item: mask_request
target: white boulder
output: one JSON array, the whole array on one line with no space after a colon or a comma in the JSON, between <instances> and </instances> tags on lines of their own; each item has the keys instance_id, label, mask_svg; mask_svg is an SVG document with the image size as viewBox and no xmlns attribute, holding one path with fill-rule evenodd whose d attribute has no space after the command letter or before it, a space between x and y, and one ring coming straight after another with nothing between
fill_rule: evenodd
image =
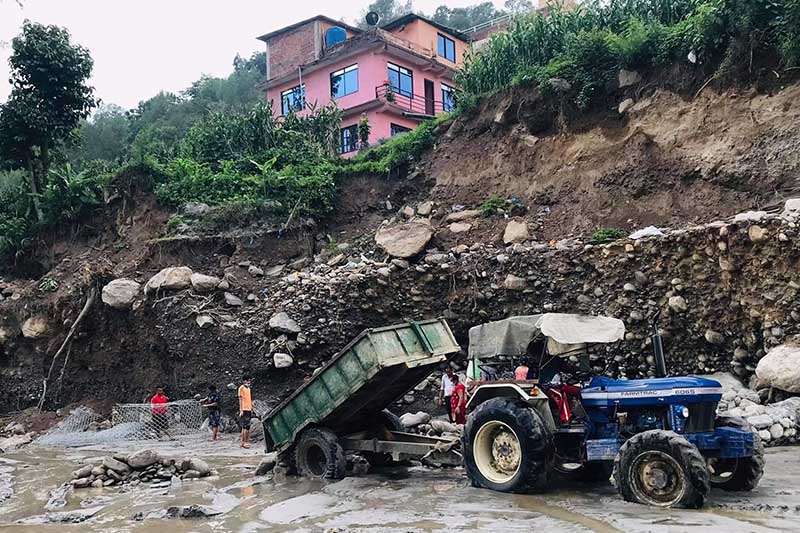
<instances>
[{"instance_id":1,"label":"white boulder","mask_svg":"<svg viewBox=\"0 0 800 533\"><path fill-rule=\"evenodd\" d=\"M148 295L156 292L160 290L180 290L185 289L191 286L191 278L193 271L188 267L183 266L181 267L170 267L163 269L148 281L145 287L145 294Z\"/></svg>"},{"instance_id":2,"label":"white boulder","mask_svg":"<svg viewBox=\"0 0 800 533\"><path fill-rule=\"evenodd\" d=\"M505 244L520 243L527 241L530 237L527 224L524 220L520 221L512 220L508 222L504 231L503 240Z\"/></svg>"},{"instance_id":3,"label":"white boulder","mask_svg":"<svg viewBox=\"0 0 800 533\"><path fill-rule=\"evenodd\" d=\"M101 294L101 298L104 304L116 309L130 309L141 288L140 284L133 280L125 278L121 278L112 281L103 287Z\"/></svg>"},{"instance_id":4,"label":"white boulder","mask_svg":"<svg viewBox=\"0 0 800 533\"><path fill-rule=\"evenodd\" d=\"M770 387L793 393L800 393L800 346L796 345L784 344L771 349L764 357L760 359L756 368L756 375L760 383Z\"/></svg>"},{"instance_id":5,"label":"white boulder","mask_svg":"<svg viewBox=\"0 0 800 533\"><path fill-rule=\"evenodd\" d=\"M376 244L393 257L406 258L412 257L423 251L433 236L433 232L429 224L421 222L410 222L406 223L383 227L375 234L375 240Z\"/></svg>"}]
</instances>

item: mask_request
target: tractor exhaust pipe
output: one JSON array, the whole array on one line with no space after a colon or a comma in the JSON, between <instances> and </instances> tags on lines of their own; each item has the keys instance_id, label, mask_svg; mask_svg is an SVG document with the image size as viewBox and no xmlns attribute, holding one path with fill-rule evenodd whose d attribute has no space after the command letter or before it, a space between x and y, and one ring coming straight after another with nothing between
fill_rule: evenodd
<instances>
[{"instance_id":1,"label":"tractor exhaust pipe","mask_svg":"<svg viewBox=\"0 0 800 533\"><path fill-rule=\"evenodd\" d=\"M661 336L658 330L658 322L661 313L661 309L657 309L650 319L651 334L650 337L652 345L655 365L655 377L660 378L667 377L666 365Z\"/></svg>"}]
</instances>

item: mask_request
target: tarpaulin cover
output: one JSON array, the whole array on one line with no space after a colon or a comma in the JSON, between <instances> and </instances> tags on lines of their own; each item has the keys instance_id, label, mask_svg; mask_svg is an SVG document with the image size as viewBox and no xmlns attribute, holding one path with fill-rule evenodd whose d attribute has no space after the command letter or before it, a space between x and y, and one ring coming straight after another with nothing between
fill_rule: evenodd
<instances>
[{"instance_id":1,"label":"tarpaulin cover","mask_svg":"<svg viewBox=\"0 0 800 533\"><path fill-rule=\"evenodd\" d=\"M518 316L473 327L469 332L469 357L481 359L502 355L520 355L526 353L527 345L540 333L562 344L603 343L611 343L624 339L625 329L624 324L621 320L608 317L553 313L538 315Z\"/></svg>"}]
</instances>

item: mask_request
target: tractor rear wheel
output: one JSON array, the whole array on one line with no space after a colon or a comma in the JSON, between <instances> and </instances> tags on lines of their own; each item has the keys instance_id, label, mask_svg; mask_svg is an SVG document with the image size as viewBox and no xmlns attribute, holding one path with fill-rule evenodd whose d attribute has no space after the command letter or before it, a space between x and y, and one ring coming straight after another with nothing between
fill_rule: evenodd
<instances>
[{"instance_id":1,"label":"tractor rear wheel","mask_svg":"<svg viewBox=\"0 0 800 533\"><path fill-rule=\"evenodd\" d=\"M299 474L307 477L323 479L341 479L345 477L346 469L346 461L344 451L335 434L330 430L323 428L310 428L303 432L295 448L295 463Z\"/></svg>"},{"instance_id":2,"label":"tractor rear wheel","mask_svg":"<svg viewBox=\"0 0 800 533\"><path fill-rule=\"evenodd\" d=\"M764 471L764 446L758 434L746 420L742 418L729 416L717 416L715 427L728 427L751 431L755 438L754 453L751 457L729 458L708 458L708 465L711 486L728 491L751 491L757 486Z\"/></svg>"},{"instance_id":3,"label":"tractor rear wheel","mask_svg":"<svg viewBox=\"0 0 800 533\"><path fill-rule=\"evenodd\" d=\"M661 507L673 507L702 508L709 491L709 476L705 460L696 447L683 437L671 431L651 430L633 436L621 446L614 463L613 478L619 492L626 501Z\"/></svg>"},{"instance_id":4,"label":"tractor rear wheel","mask_svg":"<svg viewBox=\"0 0 800 533\"><path fill-rule=\"evenodd\" d=\"M541 492L546 489L552 466L554 451L552 435L537 411L521 401L508 398L493 398L481 404L469 417L465 426L463 441L466 471L474 486L502 492Z\"/></svg>"}]
</instances>

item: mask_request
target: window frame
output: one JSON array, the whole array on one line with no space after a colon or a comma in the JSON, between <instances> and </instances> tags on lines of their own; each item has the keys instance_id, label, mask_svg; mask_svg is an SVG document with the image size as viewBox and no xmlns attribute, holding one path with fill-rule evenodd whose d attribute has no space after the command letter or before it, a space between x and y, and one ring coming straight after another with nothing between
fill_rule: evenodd
<instances>
[{"instance_id":1,"label":"window frame","mask_svg":"<svg viewBox=\"0 0 800 533\"><path fill-rule=\"evenodd\" d=\"M340 128L339 133L339 154L344 154L356 152L358 151L358 146L359 142L358 137L358 124L354 124L349 126ZM350 143L346 146L344 142L345 138L345 131L349 132ZM351 149L345 150L346 147Z\"/></svg>"},{"instance_id":2,"label":"window frame","mask_svg":"<svg viewBox=\"0 0 800 533\"><path fill-rule=\"evenodd\" d=\"M400 135L413 131L413 129L394 123L390 123L390 137L394 137ZM396 131L394 130L399 129L403 131Z\"/></svg>"},{"instance_id":3,"label":"window frame","mask_svg":"<svg viewBox=\"0 0 800 533\"><path fill-rule=\"evenodd\" d=\"M358 92L359 90L358 63L355 63L330 73L330 79L331 99L338 99ZM350 73L355 71L355 88L348 92L347 85L343 85L344 94L339 95L335 94L334 87L334 78L340 77L342 81L346 81L346 74Z\"/></svg>"},{"instance_id":4,"label":"window frame","mask_svg":"<svg viewBox=\"0 0 800 533\"><path fill-rule=\"evenodd\" d=\"M391 62L387 62L387 77L394 93L405 97L412 98L414 97L414 84L413 71L407 68ZM410 92L403 91L402 86L402 76L407 76L410 82ZM397 72L398 85L395 86L390 76L390 72Z\"/></svg>"},{"instance_id":5,"label":"window frame","mask_svg":"<svg viewBox=\"0 0 800 533\"><path fill-rule=\"evenodd\" d=\"M443 112L448 113L454 111L456 107L455 94L455 88L444 83L440 82L440 86L442 97L442 106ZM447 95L449 94L450 100L450 104L448 108L448 100Z\"/></svg>"},{"instance_id":6,"label":"window frame","mask_svg":"<svg viewBox=\"0 0 800 533\"><path fill-rule=\"evenodd\" d=\"M305 97L305 82L284 91L281 91L280 95L281 97L281 110L282 116L287 116L290 112L294 111L295 112L303 110L305 107L306 102ZM290 94L295 92L296 90L300 90L300 95L301 103L294 105L299 106L294 109L289 109L285 104L289 102L285 102L284 98Z\"/></svg>"},{"instance_id":7,"label":"window frame","mask_svg":"<svg viewBox=\"0 0 800 533\"><path fill-rule=\"evenodd\" d=\"M456 63L456 44L454 39L448 37L441 33L437 33L437 55L453 63ZM452 45L452 58L448 56L448 44Z\"/></svg>"}]
</instances>

